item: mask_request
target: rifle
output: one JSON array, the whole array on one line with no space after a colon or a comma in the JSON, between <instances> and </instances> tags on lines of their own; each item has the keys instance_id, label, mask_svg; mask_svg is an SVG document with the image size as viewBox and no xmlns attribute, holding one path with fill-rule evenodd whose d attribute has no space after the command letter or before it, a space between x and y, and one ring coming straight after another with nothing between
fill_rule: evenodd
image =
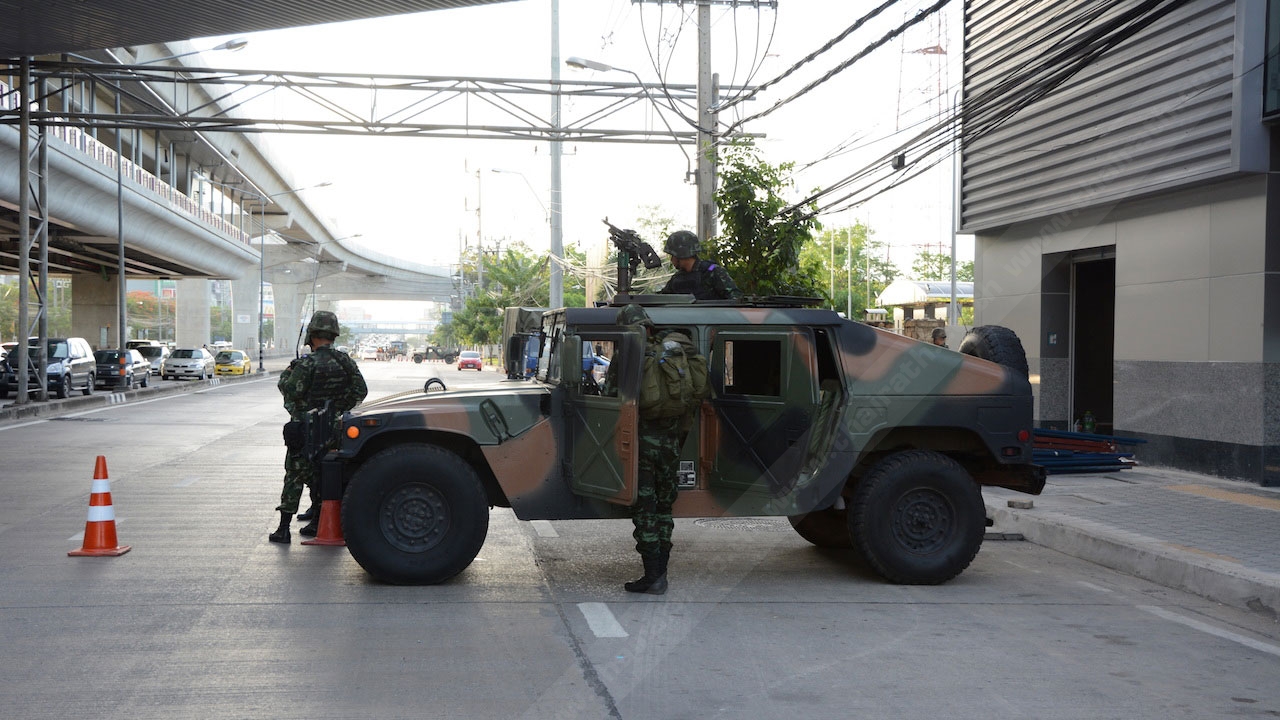
<instances>
[{"instance_id":1,"label":"rifle","mask_svg":"<svg viewBox=\"0 0 1280 720\"><path fill-rule=\"evenodd\" d=\"M309 410L303 418L303 430L304 440L302 456L313 463L319 461L328 450L334 435L334 422L336 410L332 400L325 400L323 407Z\"/></svg>"},{"instance_id":2,"label":"rifle","mask_svg":"<svg viewBox=\"0 0 1280 720\"><path fill-rule=\"evenodd\" d=\"M618 250L617 271L617 291L619 295L630 295L631 281L637 272L639 264L643 261L645 267L649 269L662 267L662 260L652 246L642 240L634 230L624 230L612 225L606 217L603 222L608 226L611 240Z\"/></svg>"}]
</instances>

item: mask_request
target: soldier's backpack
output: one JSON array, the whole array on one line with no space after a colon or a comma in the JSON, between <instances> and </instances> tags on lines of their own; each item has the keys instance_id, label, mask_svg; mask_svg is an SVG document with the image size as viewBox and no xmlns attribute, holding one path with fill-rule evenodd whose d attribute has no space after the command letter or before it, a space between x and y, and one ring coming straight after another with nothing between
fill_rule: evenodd
<instances>
[{"instance_id":1,"label":"soldier's backpack","mask_svg":"<svg viewBox=\"0 0 1280 720\"><path fill-rule=\"evenodd\" d=\"M654 419L686 416L707 393L707 360L700 355L690 339L683 333L669 332L659 341L650 342L646 348L638 404L640 416L644 419Z\"/></svg>"}]
</instances>

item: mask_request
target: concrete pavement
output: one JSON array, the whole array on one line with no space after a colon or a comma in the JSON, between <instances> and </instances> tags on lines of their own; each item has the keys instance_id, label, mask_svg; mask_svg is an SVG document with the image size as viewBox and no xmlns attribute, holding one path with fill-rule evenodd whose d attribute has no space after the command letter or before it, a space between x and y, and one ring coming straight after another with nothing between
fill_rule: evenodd
<instances>
[{"instance_id":1,"label":"concrete pavement","mask_svg":"<svg viewBox=\"0 0 1280 720\"><path fill-rule=\"evenodd\" d=\"M1043 494L1035 497L999 488L983 488L989 516L996 522L991 532L1015 533L1036 544L1221 603L1280 619L1280 489L1163 468L1141 466L1111 473L1051 476Z\"/></svg>"}]
</instances>

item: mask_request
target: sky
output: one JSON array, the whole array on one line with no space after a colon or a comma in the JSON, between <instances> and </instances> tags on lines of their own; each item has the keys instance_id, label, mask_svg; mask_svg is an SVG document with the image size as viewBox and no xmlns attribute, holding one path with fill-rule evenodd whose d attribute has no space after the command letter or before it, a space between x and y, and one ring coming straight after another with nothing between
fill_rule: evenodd
<instances>
[{"instance_id":1,"label":"sky","mask_svg":"<svg viewBox=\"0 0 1280 720\"><path fill-rule=\"evenodd\" d=\"M270 135L262 140L298 186L332 183L304 194L338 237L360 233L358 242L382 253L429 265L455 264L463 242L474 247L479 229L487 247L517 241L539 252L549 248L549 143L528 141ZM813 90L746 126L770 163L795 162L794 198L864 167L898 131L949 109L960 79L961 3L955 0L934 20L923 22ZM245 35L250 45L238 52L205 53L198 57L208 66L281 70L538 79L551 77L551 0L520 0L507 3ZM603 144L565 141L563 169L564 243L585 248L608 238L601 218L630 228L654 206L689 228L695 224L696 190L684 179L691 162L676 146ZM696 83L696 13L695 6L626 0L560 0L560 57L580 56L636 72L645 82ZM713 65L722 86L762 82L776 76L838 34L879 3L842 0L779 0L777 9L714 7L712 37ZM827 228L866 222L904 272L921 247L950 252L952 169L950 162L861 206L820 218ZM904 0L745 107L748 114L766 109L849 58L928 3ZM285 93L276 93L244 109L250 114L295 117L304 110ZM601 123L608 127L664 127L652 111L637 108ZM626 72L600 73L561 66L561 79L632 81ZM562 113L568 121L587 111L587 106L566 99ZM972 239L961 236L959 259L972 259ZM195 47L210 48L227 37L193 40ZM920 52L935 45L947 54ZM663 78L653 67L659 52ZM468 109L483 122L480 105ZM849 144L829 159L810 164ZM645 238L658 247L662 238Z\"/></svg>"}]
</instances>

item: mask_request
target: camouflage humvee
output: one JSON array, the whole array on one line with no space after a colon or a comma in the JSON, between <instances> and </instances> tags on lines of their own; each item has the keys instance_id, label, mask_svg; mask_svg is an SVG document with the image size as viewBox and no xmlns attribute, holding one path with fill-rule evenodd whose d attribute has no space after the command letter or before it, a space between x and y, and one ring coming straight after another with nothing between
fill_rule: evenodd
<instances>
[{"instance_id":1,"label":"camouflage humvee","mask_svg":"<svg viewBox=\"0 0 1280 720\"><path fill-rule=\"evenodd\" d=\"M1006 362L1010 367L843 319L832 311L791 307L686 304L648 305L648 312L659 328L678 328L693 338L709 361L711 397L704 401L683 449L676 517L787 516L799 535L819 546L856 547L882 577L900 584L944 583L969 565L982 541L987 521L979 485L995 485L1038 495L1044 484L1043 470L1031 463L1032 397L1021 344L1004 328L977 328L966 341L966 351ZM510 507L519 519L627 518L636 496L637 403L643 340L636 330L615 325L616 307L560 309L544 313L538 370L532 381L499 383L482 389L403 395L363 405L345 416L340 447L321 464L329 497L342 485L342 527L350 552L363 568L380 581L403 584L438 584L468 567L485 541L490 507ZM582 361L584 344L613 365L618 391L610 396Z\"/></svg>"}]
</instances>

